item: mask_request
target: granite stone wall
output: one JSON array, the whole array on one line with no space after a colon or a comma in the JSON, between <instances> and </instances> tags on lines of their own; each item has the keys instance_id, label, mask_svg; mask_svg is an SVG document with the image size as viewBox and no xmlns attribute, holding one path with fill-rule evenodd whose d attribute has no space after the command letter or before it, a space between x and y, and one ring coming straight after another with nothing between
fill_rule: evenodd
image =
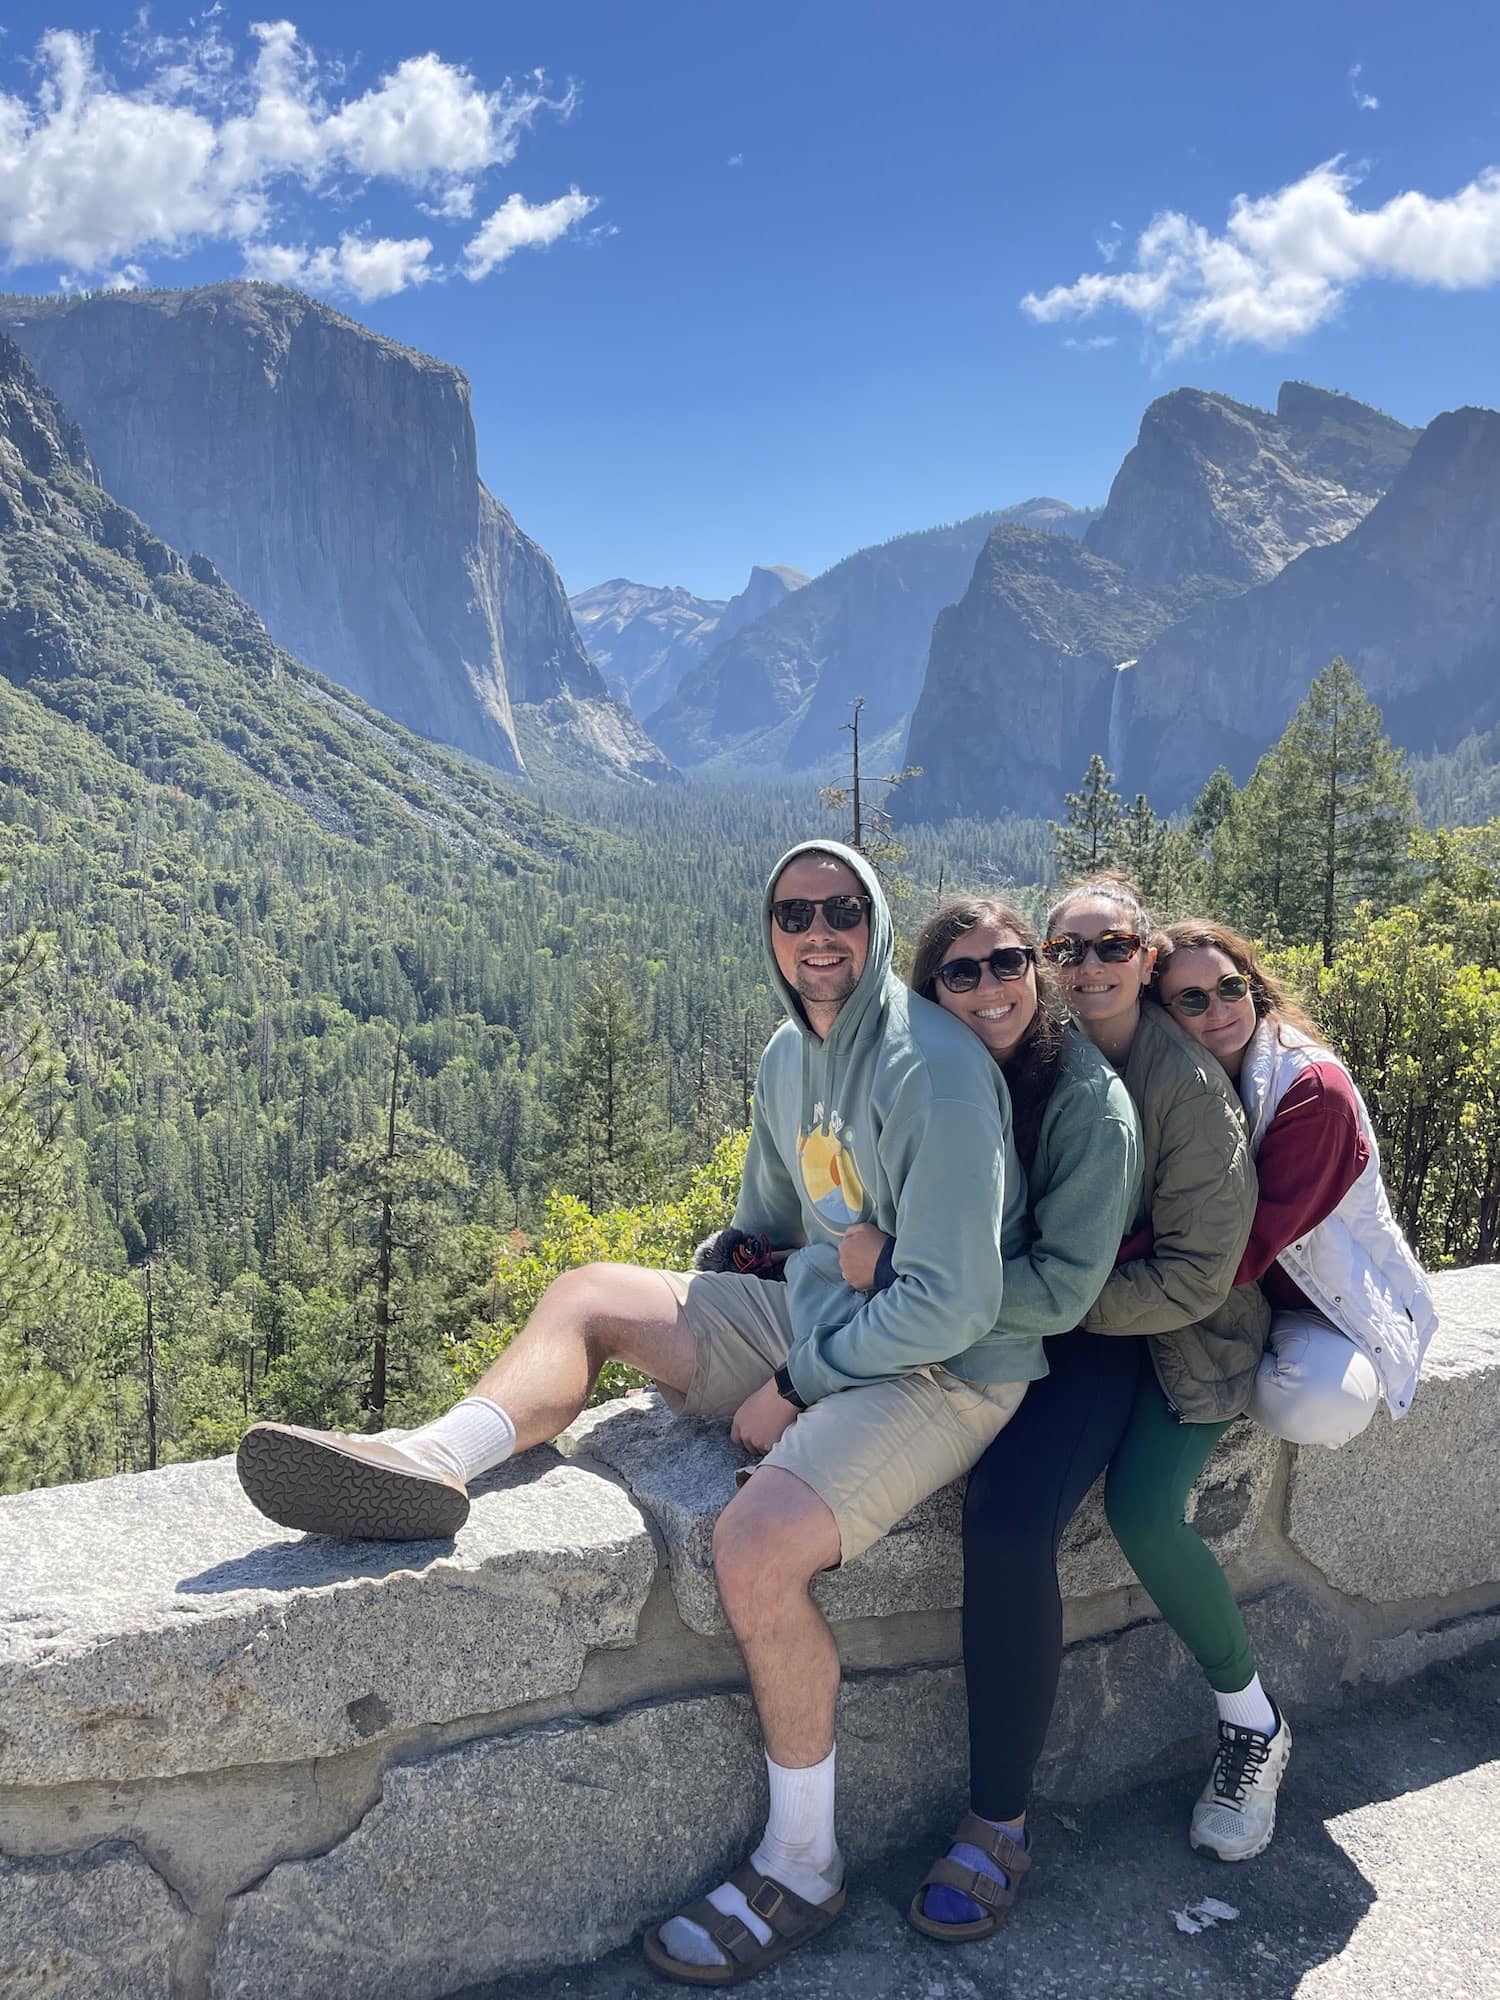
<instances>
[{"instance_id":1,"label":"granite stone wall","mask_svg":"<svg viewBox=\"0 0 1500 2000\"><path fill-rule=\"evenodd\" d=\"M709 1536L742 1458L719 1426L674 1421L649 1394L589 1411L559 1443L485 1481L456 1543L350 1546L284 1533L249 1508L227 1459L0 1500L0 1998L160 2000L427 2000L506 1973L579 1960L616 1946L741 1857L764 1813L763 1765L740 1666L713 1588ZM1441 1326L1413 1412L1336 1452L1281 1447L1245 1422L1232 1429L1194 1496L1194 1516L1240 1589L1266 1681L1293 1715L1312 1713L1500 1635L1500 1265L1437 1279ZM959 1492L951 1488L915 1512L879 1547L816 1586L846 1660L840 1731L841 1836L856 1866L941 1825L963 1803L964 1693L958 1663ZM1070 1646L1039 1783L1053 1801L1087 1800L1204 1758L1213 1714L1199 1675L1123 1564L1094 1493L1069 1530L1062 1562Z\"/></svg>"}]
</instances>

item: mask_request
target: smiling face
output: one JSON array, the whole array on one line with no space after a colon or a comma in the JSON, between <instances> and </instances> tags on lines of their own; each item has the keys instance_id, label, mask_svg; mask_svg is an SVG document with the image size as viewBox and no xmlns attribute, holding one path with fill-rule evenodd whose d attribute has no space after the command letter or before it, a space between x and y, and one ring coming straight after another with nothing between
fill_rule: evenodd
<instances>
[{"instance_id":1,"label":"smiling face","mask_svg":"<svg viewBox=\"0 0 1500 2000\"><path fill-rule=\"evenodd\" d=\"M836 931L828 925L820 902L829 896L864 895L864 886L851 868L832 857L809 854L798 856L783 869L774 887L772 900L807 898L820 903L808 931L786 934L772 920L771 937L777 970L802 999L810 1025L820 1034L825 1033L845 1000L853 993L868 959L870 936L869 912L854 930Z\"/></svg>"},{"instance_id":2,"label":"smiling face","mask_svg":"<svg viewBox=\"0 0 1500 2000\"><path fill-rule=\"evenodd\" d=\"M1221 949L1205 946L1174 951L1160 981L1160 997L1175 1021L1190 1036L1212 1053L1231 1076L1238 1077L1245 1052L1258 1023L1253 996L1247 992L1240 1000L1226 1000L1215 990L1222 977L1241 973L1242 968ZM1186 1016L1173 1003L1178 995L1195 989L1210 996L1204 1012Z\"/></svg>"},{"instance_id":3,"label":"smiling face","mask_svg":"<svg viewBox=\"0 0 1500 2000\"><path fill-rule=\"evenodd\" d=\"M1014 1052L1035 1018L1038 1002L1035 966L1029 965L1020 980L998 981L987 966L982 966L980 983L972 992L950 993L938 979L932 990L938 1004L959 1019L975 1033L996 1060L1003 1063ZM1010 928L981 922L957 937L945 952L942 963L969 957L983 962L995 949L1020 945L1024 941Z\"/></svg>"},{"instance_id":4,"label":"smiling face","mask_svg":"<svg viewBox=\"0 0 1500 2000\"><path fill-rule=\"evenodd\" d=\"M1142 990L1149 983L1155 962L1155 951L1145 945L1126 963L1101 963L1094 953L1088 953L1081 964L1057 968L1059 982L1071 1012L1092 1039L1099 1028L1116 1029L1137 1018ZM1089 896L1064 904L1053 927L1056 934L1071 933L1083 939L1095 939L1107 932L1139 932L1126 910L1104 897Z\"/></svg>"}]
</instances>

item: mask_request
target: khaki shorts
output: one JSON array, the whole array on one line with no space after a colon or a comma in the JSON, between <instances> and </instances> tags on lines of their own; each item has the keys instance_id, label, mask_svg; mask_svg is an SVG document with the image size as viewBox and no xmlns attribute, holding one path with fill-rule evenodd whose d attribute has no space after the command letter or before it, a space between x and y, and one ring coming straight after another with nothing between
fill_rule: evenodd
<instances>
[{"instance_id":1,"label":"khaki shorts","mask_svg":"<svg viewBox=\"0 0 1500 2000\"><path fill-rule=\"evenodd\" d=\"M762 1463L794 1473L827 1503L839 1527L842 1560L851 1560L880 1539L923 1499L968 1471L1020 1406L1027 1382L981 1385L964 1382L939 1365L830 1395L799 1415ZM694 1373L686 1395L662 1387L668 1406L681 1415L728 1417L785 1362L793 1340L786 1285L736 1273L664 1273L697 1340Z\"/></svg>"}]
</instances>

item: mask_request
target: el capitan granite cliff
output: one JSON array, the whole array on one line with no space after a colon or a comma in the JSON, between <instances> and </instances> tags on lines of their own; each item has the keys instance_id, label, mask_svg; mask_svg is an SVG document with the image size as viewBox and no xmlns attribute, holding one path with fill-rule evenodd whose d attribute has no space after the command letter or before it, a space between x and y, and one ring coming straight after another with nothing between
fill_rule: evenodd
<instances>
[{"instance_id":1,"label":"el capitan granite cliff","mask_svg":"<svg viewBox=\"0 0 1500 2000\"><path fill-rule=\"evenodd\" d=\"M0 302L0 329L12 336L82 430L106 488L174 547L204 552L288 650L407 726L513 772L525 768L518 733L539 730L559 759L630 776L667 777L671 768L626 709L613 701L580 643L553 564L479 481L468 381L457 368L399 345L293 290L254 283L226 283L186 292L128 292L63 300L9 297Z\"/></svg>"}]
</instances>

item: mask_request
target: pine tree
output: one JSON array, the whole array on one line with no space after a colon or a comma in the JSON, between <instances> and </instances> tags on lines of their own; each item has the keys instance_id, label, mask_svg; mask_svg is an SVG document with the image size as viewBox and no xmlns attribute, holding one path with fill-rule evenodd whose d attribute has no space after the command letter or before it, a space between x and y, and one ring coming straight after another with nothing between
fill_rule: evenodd
<instances>
[{"instance_id":1,"label":"pine tree","mask_svg":"<svg viewBox=\"0 0 1500 2000\"><path fill-rule=\"evenodd\" d=\"M368 1294L373 1321L369 1385L365 1400L372 1426L379 1429L386 1413L392 1347L400 1330L399 1281L431 1251L441 1229L454 1219L456 1198L470 1189L469 1171L456 1152L435 1134L416 1125L399 1108L402 1042L398 1035L394 1053L383 1132L354 1146L342 1167L329 1180L326 1191L331 1214L351 1231L357 1260L356 1279L362 1294Z\"/></svg>"},{"instance_id":2,"label":"pine tree","mask_svg":"<svg viewBox=\"0 0 1500 2000\"><path fill-rule=\"evenodd\" d=\"M1341 656L1318 676L1281 738L1264 757L1214 834L1214 854L1223 871L1226 899L1240 924L1265 936L1275 931L1290 942L1317 942L1327 966L1357 902L1368 899L1383 907L1399 898L1418 821L1404 758L1383 734L1381 714Z\"/></svg>"},{"instance_id":3,"label":"pine tree","mask_svg":"<svg viewBox=\"0 0 1500 2000\"><path fill-rule=\"evenodd\" d=\"M664 1106L665 1065L643 1026L627 971L619 959L607 958L591 972L549 1092L549 1145L540 1167L545 1184L576 1195L594 1212L646 1198L665 1161L668 1137Z\"/></svg>"},{"instance_id":4,"label":"pine tree","mask_svg":"<svg viewBox=\"0 0 1500 2000\"><path fill-rule=\"evenodd\" d=\"M1091 757L1080 791L1065 794L1065 822L1049 822L1058 872L1063 881L1078 879L1118 865L1126 818L1119 795L1113 790L1113 776L1098 753Z\"/></svg>"},{"instance_id":5,"label":"pine tree","mask_svg":"<svg viewBox=\"0 0 1500 2000\"><path fill-rule=\"evenodd\" d=\"M1232 814L1238 794L1233 778L1222 764L1213 772L1190 810L1186 828L1186 838L1196 865L1196 894L1209 913L1228 909L1228 894L1225 876L1225 859L1228 837L1221 832Z\"/></svg>"}]
</instances>

